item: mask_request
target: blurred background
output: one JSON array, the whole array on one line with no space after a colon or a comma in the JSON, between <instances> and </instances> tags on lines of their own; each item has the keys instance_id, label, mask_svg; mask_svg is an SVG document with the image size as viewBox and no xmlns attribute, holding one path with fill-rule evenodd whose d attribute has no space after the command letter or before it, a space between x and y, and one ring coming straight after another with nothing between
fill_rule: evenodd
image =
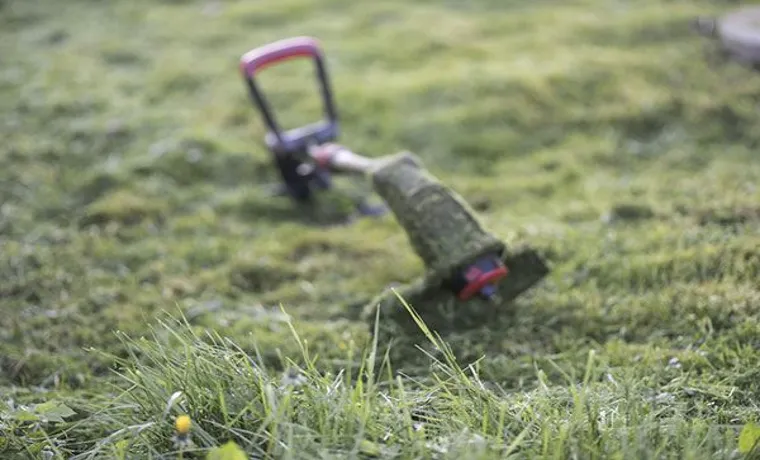
<instances>
[{"instance_id":1,"label":"blurred background","mask_svg":"<svg viewBox=\"0 0 760 460\"><path fill-rule=\"evenodd\" d=\"M83 351L91 347L124 355L123 345L111 331L142 335L163 310L184 313L193 327L216 329L249 348L257 340L266 360L279 366L281 353L298 352L279 306L283 305L317 353L337 366L350 343L366 343L367 325L355 320L356 308L391 283L407 283L424 270L393 218L362 219L344 227L315 225L290 200L270 197L264 187L279 180L263 142L265 128L249 97L237 65L243 52L282 38L305 35L319 39L325 53L341 124L340 142L373 158L406 149L420 156L428 169L472 203L487 227L510 243L527 241L548 255L553 275L497 324L450 338L465 363L487 354L482 364L487 379L514 390L537 383L533 361L551 357L557 368L546 365L549 381L563 380L558 370L583 370L588 350L595 349L610 366L625 366L644 378L665 379L675 355L684 369L708 369L751 393L756 384L741 383L733 370L756 365L758 253L759 192L760 80L754 70L721 57L716 41L698 35L692 26L695 17L718 17L736 8L738 3L694 0L453 1L243 0L69 0L65 2L0 0L0 311L0 384L4 389L36 387L95 392L108 377L111 358ZM285 127L296 127L322 116L312 63L304 58L263 70L260 82ZM697 347L729 347L738 359L716 358L709 367L696 352ZM414 367L425 357L412 350L398 362ZM749 407L733 400L730 411L743 414Z\"/></svg>"}]
</instances>

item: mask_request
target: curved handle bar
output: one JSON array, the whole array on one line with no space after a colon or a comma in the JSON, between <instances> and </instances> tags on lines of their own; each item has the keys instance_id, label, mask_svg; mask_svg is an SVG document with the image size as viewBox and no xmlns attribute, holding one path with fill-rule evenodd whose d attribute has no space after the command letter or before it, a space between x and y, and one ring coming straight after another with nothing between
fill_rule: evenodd
<instances>
[{"instance_id":1,"label":"curved handle bar","mask_svg":"<svg viewBox=\"0 0 760 460\"><path fill-rule=\"evenodd\" d=\"M309 144L320 144L334 140L338 134L338 121L323 55L317 40L310 37L302 36L280 40L248 51L240 58L240 69L247 84L251 98L261 113L269 131L266 138L266 143L273 152L284 155L305 151ZM316 65L316 71L323 103L326 120L290 130L286 132L282 132L265 98L254 79L255 75L263 69L273 64L297 57L312 57Z\"/></svg>"},{"instance_id":2,"label":"curved handle bar","mask_svg":"<svg viewBox=\"0 0 760 460\"><path fill-rule=\"evenodd\" d=\"M253 78L257 72L270 65L297 57L305 57L322 58L322 54L320 50L319 43L313 38L304 36L285 39L262 46L249 51L242 56L240 62L240 68L244 75L248 77Z\"/></svg>"}]
</instances>

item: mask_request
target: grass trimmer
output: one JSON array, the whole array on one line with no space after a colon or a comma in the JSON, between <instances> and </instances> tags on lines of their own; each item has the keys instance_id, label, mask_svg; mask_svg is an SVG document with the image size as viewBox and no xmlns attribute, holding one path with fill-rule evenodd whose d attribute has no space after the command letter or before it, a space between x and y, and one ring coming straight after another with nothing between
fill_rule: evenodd
<instances>
[{"instance_id":1,"label":"grass trimmer","mask_svg":"<svg viewBox=\"0 0 760 460\"><path fill-rule=\"evenodd\" d=\"M307 37L297 37L272 43L244 54L241 60L241 69L254 103L261 113L269 131L264 139L283 178L283 191L299 204L312 199L316 191L330 188L330 174L351 174L369 178L373 189L383 200L404 230L413 249L425 264L426 272L422 278L407 286L395 289L429 324L439 329L463 326L483 313L494 310L495 305L511 301L543 279L549 272L548 266L535 250L528 248L509 251L504 243L484 228L464 199L429 173L416 155L407 152L376 158L362 156L334 142L338 136L338 121L322 53L315 39ZM282 133L253 77L259 70L276 62L303 56L314 58L325 106L326 120ZM391 317L407 324L409 317L402 307L395 292L388 290L367 304L364 313L369 321L374 319L374 310L380 307L386 320ZM461 310L465 302L468 306L466 310Z\"/></svg>"}]
</instances>

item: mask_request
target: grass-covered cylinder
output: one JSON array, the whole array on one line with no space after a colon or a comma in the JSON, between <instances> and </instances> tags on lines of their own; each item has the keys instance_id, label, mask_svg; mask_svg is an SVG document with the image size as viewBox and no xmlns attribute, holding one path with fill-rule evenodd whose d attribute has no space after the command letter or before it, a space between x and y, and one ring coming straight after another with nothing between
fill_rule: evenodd
<instances>
[{"instance_id":1,"label":"grass-covered cylinder","mask_svg":"<svg viewBox=\"0 0 760 460\"><path fill-rule=\"evenodd\" d=\"M371 172L372 182L376 192L384 199L405 231L414 250L423 259L430 280L447 279L454 270L484 254L501 255L506 248L503 242L485 230L468 205L458 194L440 182L423 168L420 161L412 154L405 152L389 157Z\"/></svg>"}]
</instances>

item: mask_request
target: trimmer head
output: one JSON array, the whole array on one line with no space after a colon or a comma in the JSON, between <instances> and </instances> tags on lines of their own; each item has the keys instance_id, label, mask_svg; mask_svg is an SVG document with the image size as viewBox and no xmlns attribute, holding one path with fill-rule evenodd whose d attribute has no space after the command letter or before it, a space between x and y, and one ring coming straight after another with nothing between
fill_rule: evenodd
<instances>
[{"instance_id":1,"label":"trimmer head","mask_svg":"<svg viewBox=\"0 0 760 460\"><path fill-rule=\"evenodd\" d=\"M528 247L522 247L516 251L500 256L491 254L481 257L458 272L444 284L450 289L453 289L459 301L466 302L476 299L485 300L496 305L502 302L510 302L542 280L550 271L546 262L535 249Z\"/></svg>"},{"instance_id":2,"label":"trimmer head","mask_svg":"<svg viewBox=\"0 0 760 460\"><path fill-rule=\"evenodd\" d=\"M505 308L538 284L550 273L550 267L537 250L527 246L515 248L499 258L508 271L508 275L501 278L489 289L498 290L498 295L487 298L482 295L475 295L465 300L451 293L449 288L429 276L422 277L409 284L387 289L370 301L365 303L360 316L368 325L369 331L374 331L376 314L379 309L380 324L378 324L379 342L385 342L405 336L412 337L421 335L421 331L404 306L404 302L414 309L429 328L443 334L465 330L489 324L499 316L506 313Z\"/></svg>"},{"instance_id":3,"label":"trimmer head","mask_svg":"<svg viewBox=\"0 0 760 460\"><path fill-rule=\"evenodd\" d=\"M494 254L490 254L479 258L472 264L462 269L453 276L450 281L450 285L460 300L466 301L476 295L480 295L486 299L492 300L496 300L498 291L497 284L505 278L509 272L506 266L500 258Z\"/></svg>"},{"instance_id":4,"label":"trimmer head","mask_svg":"<svg viewBox=\"0 0 760 460\"><path fill-rule=\"evenodd\" d=\"M453 311L450 326L466 324L465 316L474 315L472 319L481 315L474 313L479 309L490 312L496 305L511 301L544 278L550 269L537 252L528 248L512 251L496 236L486 230L466 201L458 194L429 173L414 154L403 152L380 159L370 173L375 190L390 207L396 219L404 229L415 252L424 262L426 273L422 280L404 289L401 293L411 305L429 317L440 318L446 310ZM393 294L386 294L380 304L393 309L392 318L401 305Z\"/></svg>"}]
</instances>

